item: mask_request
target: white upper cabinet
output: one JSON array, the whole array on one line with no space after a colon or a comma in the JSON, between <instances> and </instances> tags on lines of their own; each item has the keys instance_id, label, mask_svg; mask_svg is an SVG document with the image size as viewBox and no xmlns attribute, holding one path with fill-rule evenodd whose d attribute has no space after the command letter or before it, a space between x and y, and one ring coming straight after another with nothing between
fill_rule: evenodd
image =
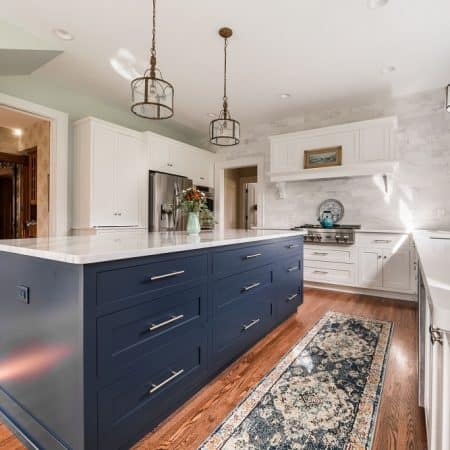
<instances>
[{"instance_id":1,"label":"white upper cabinet","mask_svg":"<svg viewBox=\"0 0 450 450\"><path fill-rule=\"evenodd\" d=\"M389 127L384 124L379 125L369 126L359 129L359 161L381 161L392 160L394 152L392 143L393 137L393 128Z\"/></svg>"},{"instance_id":2,"label":"white upper cabinet","mask_svg":"<svg viewBox=\"0 0 450 450\"><path fill-rule=\"evenodd\" d=\"M213 187L214 183L214 172L215 154L175 140L154 134L150 132L145 132L148 147L149 161L149 169L173 174L185 176L193 180L194 185L199 185Z\"/></svg>"},{"instance_id":3,"label":"white upper cabinet","mask_svg":"<svg viewBox=\"0 0 450 450\"><path fill-rule=\"evenodd\" d=\"M390 161L394 160L393 134L397 121L395 116L367 121L347 124L280 135L271 137L270 166L271 177L273 181L292 181L304 179L314 179L315 175L319 178L330 178L342 176L363 175L370 174L370 164ZM334 147L342 147L342 166L319 169L304 169L304 152L308 150L328 149ZM385 166L372 166L376 170L386 170Z\"/></svg>"},{"instance_id":4,"label":"white upper cabinet","mask_svg":"<svg viewBox=\"0 0 450 450\"><path fill-rule=\"evenodd\" d=\"M140 216L141 184L143 173L143 159L144 155L142 138L140 133L92 118L86 118L74 124L74 228L82 229L86 228L119 226L136 227L143 223Z\"/></svg>"}]
</instances>

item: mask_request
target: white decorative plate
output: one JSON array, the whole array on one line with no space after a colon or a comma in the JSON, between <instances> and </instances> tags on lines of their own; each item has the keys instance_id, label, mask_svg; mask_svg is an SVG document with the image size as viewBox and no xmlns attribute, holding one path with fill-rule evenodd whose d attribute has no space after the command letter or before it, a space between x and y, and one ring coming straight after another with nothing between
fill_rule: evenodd
<instances>
[{"instance_id":1,"label":"white decorative plate","mask_svg":"<svg viewBox=\"0 0 450 450\"><path fill-rule=\"evenodd\" d=\"M327 199L320 204L318 210L318 217L320 222L324 211L329 211L331 212L334 223L338 223L342 219L344 215L344 208L343 204L339 201L335 199Z\"/></svg>"}]
</instances>

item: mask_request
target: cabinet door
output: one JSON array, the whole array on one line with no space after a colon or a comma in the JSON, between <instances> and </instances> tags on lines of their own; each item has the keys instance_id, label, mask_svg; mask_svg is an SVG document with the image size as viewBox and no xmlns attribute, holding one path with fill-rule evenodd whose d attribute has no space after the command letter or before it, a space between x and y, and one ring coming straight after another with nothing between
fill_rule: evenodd
<instances>
[{"instance_id":1,"label":"cabinet door","mask_svg":"<svg viewBox=\"0 0 450 450\"><path fill-rule=\"evenodd\" d=\"M360 160L363 161L390 160L390 129L384 126L379 126L377 127L369 127L360 130Z\"/></svg>"},{"instance_id":2,"label":"cabinet door","mask_svg":"<svg viewBox=\"0 0 450 450\"><path fill-rule=\"evenodd\" d=\"M114 212L117 226L137 226L139 223L139 165L138 163L141 150L141 140L124 134L118 134L117 145L115 156L115 174L114 179L115 205Z\"/></svg>"},{"instance_id":3,"label":"cabinet door","mask_svg":"<svg viewBox=\"0 0 450 450\"><path fill-rule=\"evenodd\" d=\"M410 290L410 282L411 270L410 251L394 251L387 249L383 249L383 288L395 291L406 291Z\"/></svg>"},{"instance_id":4,"label":"cabinet door","mask_svg":"<svg viewBox=\"0 0 450 450\"><path fill-rule=\"evenodd\" d=\"M148 139L149 165L150 170L165 172L167 173L171 173L170 166L170 141L159 137L151 135Z\"/></svg>"},{"instance_id":5,"label":"cabinet door","mask_svg":"<svg viewBox=\"0 0 450 450\"><path fill-rule=\"evenodd\" d=\"M92 161L91 173L92 189L91 198L92 202L91 209L91 226L112 226L116 225L116 221L114 199L114 171L115 157L117 145L117 134L113 129L96 124L93 124Z\"/></svg>"},{"instance_id":6,"label":"cabinet door","mask_svg":"<svg viewBox=\"0 0 450 450\"><path fill-rule=\"evenodd\" d=\"M303 153L300 148L297 140L290 140L288 141L273 142L271 146L271 172L277 174L297 172L301 170L303 166Z\"/></svg>"},{"instance_id":7,"label":"cabinet door","mask_svg":"<svg viewBox=\"0 0 450 450\"><path fill-rule=\"evenodd\" d=\"M382 279L383 257L382 249L360 248L358 256L358 265L359 285L364 287L377 288L382 287Z\"/></svg>"},{"instance_id":8,"label":"cabinet door","mask_svg":"<svg viewBox=\"0 0 450 450\"><path fill-rule=\"evenodd\" d=\"M195 163L195 158L193 153L189 146L180 142L174 141L169 143L170 150L169 151L170 157L169 168L168 172L178 175L185 176L191 179L193 178L193 166Z\"/></svg>"}]
</instances>

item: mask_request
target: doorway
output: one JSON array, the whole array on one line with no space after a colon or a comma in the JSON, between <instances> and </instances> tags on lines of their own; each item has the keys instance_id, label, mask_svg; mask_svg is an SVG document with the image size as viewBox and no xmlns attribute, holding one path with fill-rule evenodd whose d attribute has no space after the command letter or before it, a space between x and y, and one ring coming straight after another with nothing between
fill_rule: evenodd
<instances>
[{"instance_id":1,"label":"doorway","mask_svg":"<svg viewBox=\"0 0 450 450\"><path fill-rule=\"evenodd\" d=\"M0 106L0 239L36 237L47 237L49 233L50 151L50 121L24 112Z\"/></svg>"},{"instance_id":2,"label":"doorway","mask_svg":"<svg viewBox=\"0 0 450 450\"><path fill-rule=\"evenodd\" d=\"M257 192L258 186L258 171L257 166L250 166L246 167L237 167L224 169L224 229L250 229L257 225L257 215L258 207L257 200L258 196Z\"/></svg>"}]
</instances>

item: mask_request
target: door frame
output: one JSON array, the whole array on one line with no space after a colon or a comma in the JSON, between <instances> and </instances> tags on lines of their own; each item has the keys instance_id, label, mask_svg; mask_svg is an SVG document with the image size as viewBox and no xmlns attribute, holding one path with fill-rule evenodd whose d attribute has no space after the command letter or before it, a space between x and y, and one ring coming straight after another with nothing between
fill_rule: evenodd
<instances>
[{"instance_id":1,"label":"door frame","mask_svg":"<svg viewBox=\"0 0 450 450\"><path fill-rule=\"evenodd\" d=\"M68 161L69 121L68 114L63 112L46 107L42 105L30 102L26 100L8 95L0 92L0 105L9 108L50 121L50 175L49 198L49 236L61 236L69 234L68 195L69 174L68 171Z\"/></svg>"},{"instance_id":2,"label":"door frame","mask_svg":"<svg viewBox=\"0 0 450 450\"><path fill-rule=\"evenodd\" d=\"M215 193L216 217L218 221L218 226L220 230L224 230L225 216L224 218L225 189L224 173L226 169L231 169L255 166L257 167L257 201L258 208L257 213L257 227L264 227L264 195L263 182L265 173L264 170L264 156L252 156L248 157L228 160L217 161L215 165Z\"/></svg>"}]
</instances>

